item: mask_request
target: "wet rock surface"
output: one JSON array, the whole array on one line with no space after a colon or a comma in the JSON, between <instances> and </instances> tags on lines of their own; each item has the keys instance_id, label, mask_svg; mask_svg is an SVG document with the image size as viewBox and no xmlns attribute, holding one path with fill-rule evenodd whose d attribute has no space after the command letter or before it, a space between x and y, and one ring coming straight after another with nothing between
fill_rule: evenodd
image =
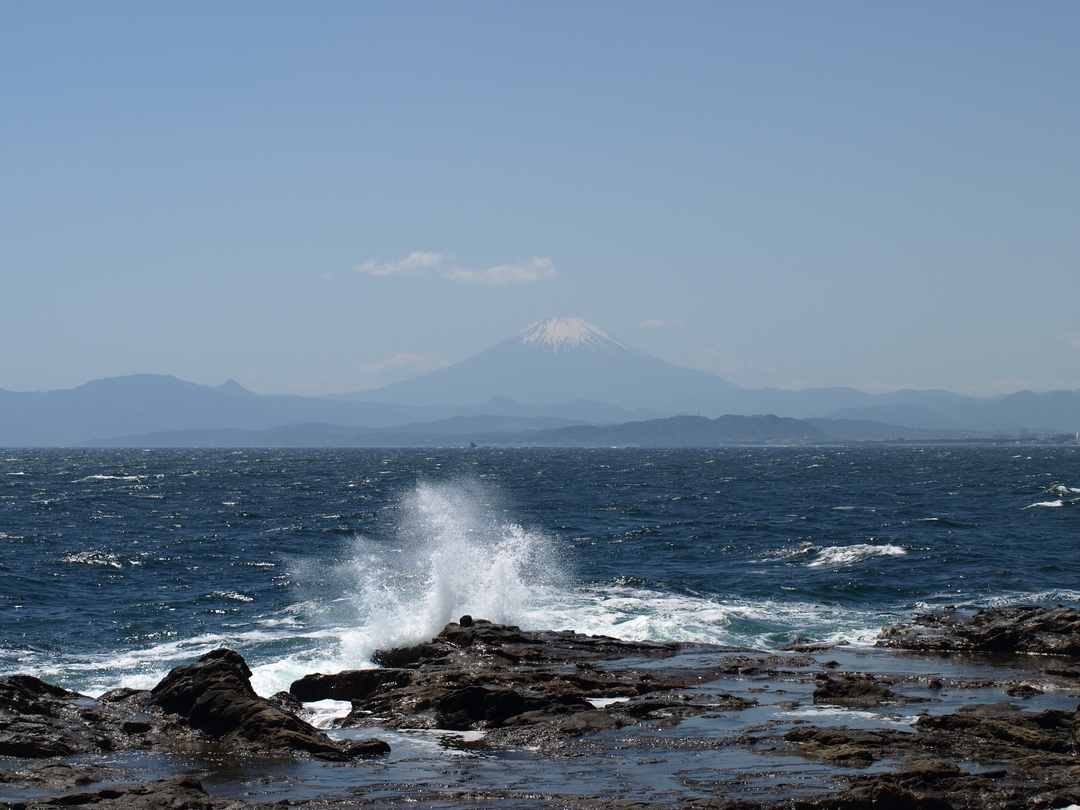
<instances>
[{"instance_id":1,"label":"wet rock surface","mask_svg":"<svg viewBox=\"0 0 1080 810\"><path fill-rule=\"evenodd\" d=\"M215 810L239 810L247 805L242 802L216 800L207 793L198 779L189 775L159 778L131 784L113 784L76 791L63 792L46 799L9 803L10 810L54 810L59 807L86 807L109 808L113 810Z\"/></svg>"},{"instance_id":2,"label":"wet rock surface","mask_svg":"<svg viewBox=\"0 0 1080 810\"><path fill-rule=\"evenodd\" d=\"M65 806L208 808L216 806L196 780L182 777L86 790L77 788L115 781L117 775L108 767L85 757L136 751L192 751L208 746L239 756L270 752L291 755L310 755L335 762L385 754L390 746L378 739L335 741L288 710L258 696L249 685L250 671L240 654L225 649L213 651L192 664L177 667L152 690L117 689L94 699L47 683L32 676L18 675L0 678L0 788L7 794L44 794L41 799L4 801L14 807Z\"/></svg>"},{"instance_id":3,"label":"wet rock surface","mask_svg":"<svg viewBox=\"0 0 1080 810\"><path fill-rule=\"evenodd\" d=\"M1025 670L978 664L976 643L1002 654L1001 633L1023 645L1021 652L1072 650L1065 637L1074 612L1063 608L1024 609L943 620L931 638L953 638L961 663L950 668L946 654L875 653L876 659L838 648L812 654L781 654L701 645L635 643L568 632L533 632L464 617L424 643L377 654L382 668L306 676L268 700L254 694L245 660L232 650L217 650L175 669L152 690L116 689L95 700L27 676L0 677L0 804L20 810L66 807L196 810L237 810L250 804L221 796L196 772L134 780L109 758L126 751L166 752L211 746L228 758L266 762L264 780L274 781L278 767L271 762L320 759L359 777L384 760L390 747L375 738L335 739L302 720L306 703L331 699L352 704L336 735L350 737L367 728L472 734L483 751L530 752L557 770L616 756L630 772L660 765L683 754L722 752L714 771L672 769L681 786L663 794L586 795L483 786L481 775L463 776L461 786L387 792L385 783L369 798L359 787L334 800L287 802L325 807L393 807L405 802L447 807L682 808L733 810L939 810L975 808L1058 810L1080 802L1080 718L1075 701L1080 678L1067 658L1030 660ZM769 769L793 765L817 776L776 781ZM748 755L763 763L757 776L724 770ZM909 640L912 634L886 629L882 638ZM923 670L904 669L904 656L924 662ZM459 760L447 773L465 773L468 760ZM910 626L929 627L922 615Z\"/></svg>"},{"instance_id":4,"label":"wet rock surface","mask_svg":"<svg viewBox=\"0 0 1080 810\"><path fill-rule=\"evenodd\" d=\"M276 750L304 751L325 759L348 759L348 753L326 735L284 708L257 695L249 684L251 673L242 657L232 650L220 649L206 654L196 662L175 668L150 693L150 703L170 715L179 715L190 727L228 744L245 743Z\"/></svg>"},{"instance_id":5,"label":"wet rock surface","mask_svg":"<svg viewBox=\"0 0 1080 810\"><path fill-rule=\"evenodd\" d=\"M771 665L811 664L812 658L746 656L735 650L712 668L666 669L613 663L630 659L660 661L694 645L629 642L571 632L530 632L464 616L461 622L450 623L435 639L408 648L380 651L374 657L387 668L344 672L333 675L310 675L291 684L291 694L306 701L333 698L352 701L353 711L339 724L343 727L433 728L459 731L484 729L492 740L518 744L541 744L553 738L578 736L646 721L661 715L668 718L754 705L756 701L720 694L704 698L679 692L719 678L729 672L758 671Z\"/></svg>"},{"instance_id":6,"label":"wet rock surface","mask_svg":"<svg viewBox=\"0 0 1080 810\"><path fill-rule=\"evenodd\" d=\"M1050 607L1040 606L1022 606L978 610L970 616L962 615L952 608L918 615L910 622L892 624L883 629L877 642L878 646L902 649L1013 654L1034 653L1064 656L1080 656L1080 610L1060 605Z\"/></svg>"}]
</instances>

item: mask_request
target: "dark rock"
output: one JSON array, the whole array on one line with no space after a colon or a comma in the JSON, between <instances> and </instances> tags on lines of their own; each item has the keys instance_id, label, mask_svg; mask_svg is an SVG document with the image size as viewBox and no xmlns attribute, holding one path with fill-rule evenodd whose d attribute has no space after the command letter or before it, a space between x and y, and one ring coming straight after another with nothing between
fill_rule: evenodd
<instances>
[{"instance_id":1,"label":"dark rock","mask_svg":"<svg viewBox=\"0 0 1080 810\"><path fill-rule=\"evenodd\" d=\"M557 725L560 732L572 736L581 736L607 730L617 729L627 725L627 721L620 717L598 710L592 709L579 712L559 721Z\"/></svg>"},{"instance_id":2,"label":"dark rock","mask_svg":"<svg viewBox=\"0 0 1080 810\"><path fill-rule=\"evenodd\" d=\"M340 744L343 751L349 759L366 758L386 755L392 751L389 744L378 738L372 737L358 740L346 740Z\"/></svg>"},{"instance_id":3,"label":"dark rock","mask_svg":"<svg viewBox=\"0 0 1080 810\"><path fill-rule=\"evenodd\" d=\"M497 727L526 714L533 722L540 716L562 715L573 712L594 710L593 705L583 698L573 694L524 695L512 689L489 688L482 686L467 686L446 691L437 703L437 713L440 720L440 727L451 729L465 729L479 727Z\"/></svg>"},{"instance_id":4,"label":"dark rock","mask_svg":"<svg viewBox=\"0 0 1080 810\"><path fill-rule=\"evenodd\" d=\"M445 647L432 643L424 643L410 647L387 650L377 650L372 656L372 661L382 667L389 668L397 668L416 667L423 663L436 664L445 661L448 651Z\"/></svg>"},{"instance_id":5,"label":"dark rock","mask_svg":"<svg viewBox=\"0 0 1080 810\"><path fill-rule=\"evenodd\" d=\"M852 745L842 745L827 750L822 753L822 760L834 764L862 767L872 764L875 760L874 755L867 749Z\"/></svg>"},{"instance_id":6,"label":"dark rock","mask_svg":"<svg viewBox=\"0 0 1080 810\"><path fill-rule=\"evenodd\" d=\"M91 790L61 794L42 801L25 804L26 809L66 807L95 807L113 810L214 810L232 803L213 799L204 789L198 779L188 775L166 778L159 778L135 784L110 785Z\"/></svg>"},{"instance_id":7,"label":"dark rock","mask_svg":"<svg viewBox=\"0 0 1080 810\"><path fill-rule=\"evenodd\" d=\"M968 617L961 616L953 609L917 615L911 623L895 623L884 628L878 638L877 646L907 649L1001 653L1038 653L1065 656L1080 656L1080 610L1058 605L1051 607L1029 606L983 609Z\"/></svg>"},{"instance_id":8,"label":"dark rock","mask_svg":"<svg viewBox=\"0 0 1080 810\"><path fill-rule=\"evenodd\" d=\"M817 679L817 685L813 693L814 703L869 707L899 702L903 699L875 680L873 676L863 673L844 673L841 678L822 676Z\"/></svg>"},{"instance_id":9,"label":"dark rock","mask_svg":"<svg viewBox=\"0 0 1080 810\"><path fill-rule=\"evenodd\" d=\"M308 675L292 683L289 692L302 702L312 702L326 699L347 700L361 700L367 698L374 692L387 686L398 687L406 686L411 680L412 676L408 669L366 669L346 671L332 675L316 674Z\"/></svg>"},{"instance_id":10,"label":"dark rock","mask_svg":"<svg viewBox=\"0 0 1080 810\"><path fill-rule=\"evenodd\" d=\"M1005 690L1008 695L1022 699L1028 699L1043 694L1044 691L1024 683L1011 686Z\"/></svg>"},{"instance_id":11,"label":"dark rock","mask_svg":"<svg viewBox=\"0 0 1080 810\"><path fill-rule=\"evenodd\" d=\"M15 675L0 679L0 756L35 759L114 750L116 743L111 735L121 733L104 715L95 715L86 704L94 704L90 699L27 675Z\"/></svg>"},{"instance_id":12,"label":"dark rock","mask_svg":"<svg viewBox=\"0 0 1080 810\"><path fill-rule=\"evenodd\" d=\"M465 625L450 622L439 636L450 643L460 647L470 647L482 644L497 646L508 644L526 644L531 640L515 626L501 625L484 620L475 620L469 617L469 623Z\"/></svg>"},{"instance_id":13,"label":"dark rock","mask_svg":"<svg viewBox=\"0 0 1080 810\"><path fill-rule=\"evenodd\" d=\"M229 741L241 740L271 749L304 751L326 759L347 759L342 749L327 736L293 714L258 696L250 686L250 671L240 654L230 650L220 649L208 653L194 663L176 667L151 692L153 703L165 711L183 717L191 727L204 732L214 738Z\"/></svg>"},{"instance_id":14,"label":"dark rock","mask_svg":"<svg viewBox=\"0 0 1080 810\"><path fill-rule=\"evenodd\" d=\"M267 698L269 702L278 708L295 715L300 716L304 710L304 703L290 692L280 691Z\"/></svg>"},{"instance_id":15,"label":"dark rock","mask_svg":"<svg viewBox=\"0 0 1080 810\"><path fill-rule=\"evenodd\" d=\"M608 670L600 663L630 656L665 657L692 645L627 642L608 637L583 635L569 631L535 632L465 616L463 621L449 623L439 635L424 643L397 650L381 651L374 656L385 669L310 676L294 683L289 691L306 700L334 697L353 701L354 710L344 722L345 727L378 725L395 728L483 729L522 744L559 735L566 737L655 718L651 712L662 710L672 719L719 708L736 711L753 703L723 695L711 703L670 694L672 690L716 679L731 666L736 672L751 668L767 673L772 665L808 666L812 658L733 654L709 671ZM632 699L596 709L590 698ZM659 696L648 702L631 700L645 694ZM709 647L710 652L727 652L726 648Z\"/></svg>"}]
</instances>

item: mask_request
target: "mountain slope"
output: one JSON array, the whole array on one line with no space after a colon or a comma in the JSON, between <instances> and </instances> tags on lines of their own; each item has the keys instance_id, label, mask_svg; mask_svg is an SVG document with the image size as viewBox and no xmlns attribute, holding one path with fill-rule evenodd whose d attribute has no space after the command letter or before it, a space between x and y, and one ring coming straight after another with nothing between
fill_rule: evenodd
<instances>
[{"instance_id":1,"label":"mountain slope","mask_svg":"<svg viewBox=\"0 0 1080 810\"><path fill-rule=\"evenodd\" d=\"M644 408L670 412L723 411L723 404L742 389L706 372L682 368L647 354L609 336L599 328L580 319L557 317L538 322L499 344L457 364L408 380L356 395L368 401L423 405L446 404L462 405L478 403L503 396L531 405L560 403L580 399L604 402L626 409Z\"/></svg>"}]
</instances>

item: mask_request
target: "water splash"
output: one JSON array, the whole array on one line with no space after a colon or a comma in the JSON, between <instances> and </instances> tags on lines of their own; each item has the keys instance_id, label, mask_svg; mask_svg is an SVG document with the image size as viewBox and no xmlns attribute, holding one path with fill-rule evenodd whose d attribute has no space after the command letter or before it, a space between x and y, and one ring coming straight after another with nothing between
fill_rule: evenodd
<instances>
[{"instance_id":1,"label":"water splash","mask_svg":"<svg viewBox=\"0 0 1080 810\"><path fill-rule=\"evenodd\" d=\"M317 651L279 660L263 673L256 668L254 681L261 693L287 681L297 671L331 672L368 666L374 650L417 643L432 638L448 623L466 613L506 624L527 624L530 607L549 601L566 583L565 565L552 538L507 519L491 494L474 484L460 482L441 484L421 483L400 500L392 512L399 518L378 536L358 536L353 539L350 557L328 572L300 571L301 578L321 581L322 595L312 594L303 610L321 614L322 622L332 626L323 631L325 640Z\"/></svg>"}]
</instances>

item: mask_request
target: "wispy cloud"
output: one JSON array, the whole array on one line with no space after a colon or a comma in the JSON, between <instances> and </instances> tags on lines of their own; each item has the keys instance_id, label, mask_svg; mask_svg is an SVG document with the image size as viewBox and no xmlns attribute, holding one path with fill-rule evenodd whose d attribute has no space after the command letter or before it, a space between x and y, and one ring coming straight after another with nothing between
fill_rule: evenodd
<instances>
[{"instance_id":1,"label":"wispy cloud","mask_svg":"<svg viewBox=\"0 0 1080 810\"><path fill-rule=\"evenodd\" d=\"M1080 350L1080 332L1071 332L1059 336L1058 341L1066 344L1070 348Z\"/></svg>"},{"instance_id":2,"label":"wispy cloud","mask_svg":"<svg viewBox=\"0 0 1080 810\"><path fill-rule=\"evenodd\" d=\"M555 278L558 274L549 258L534 257L531 261L521 264L505 264L496 266L483 271L476 271L463 268L439 269L439 274L452 281L471 283L498 284L528 283Z\"/></svg>"},{"instance_id":3,"label":"wispy cloud","mask_svg":"<svg viewBox=\"0 0 1080 810\"><path fill-rule=\"evenodd\" d=\"M683 326L683 322L679 320L668 321L653 319L649 319L643 321L638 324L639 327L649 329L660 329Z\"/></svg>"},{"instance_id":4,"label":"wispy cloud","mask_svg":"<svg viewBox=\"0 0 1080 810\"><path fill-rule=\"evenodd\" d=\"M431 252L416 251L397 262L381 263L371 260L356 266L356 270L374 276L387 276L406 273L425 274L433 273L452 282L498 285L529 283L556 278L558 274L549 258L535 257L530 261L518 264L503 264L480 271L458 266L448 266L453 257Z\"/></svg>"},{"instance_id":5,"label":"wispy cloud","mask_svg":"<svg viewBox=\"0 0 1080 810\"><path fill-rule=\"evenodd\" d=\"M400 261L381 264L371 260L355 267L358 271L375 276L387 276L397 274L413 272L423 272L438 267L447 257L434 252L414 251Z\"/></svg>"}]
</instances>

